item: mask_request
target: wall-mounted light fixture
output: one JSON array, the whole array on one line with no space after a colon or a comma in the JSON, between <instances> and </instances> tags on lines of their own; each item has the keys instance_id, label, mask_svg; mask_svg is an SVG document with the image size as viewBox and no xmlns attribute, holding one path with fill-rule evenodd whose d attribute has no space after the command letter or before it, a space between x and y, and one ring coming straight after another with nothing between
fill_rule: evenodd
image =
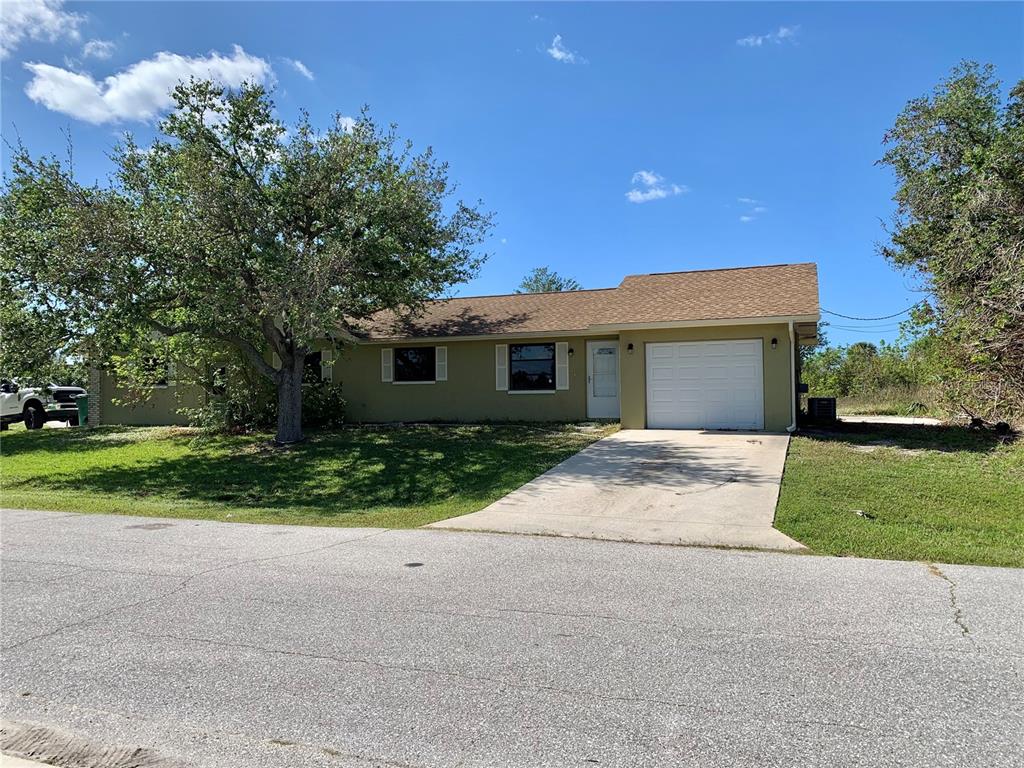
<instances>
[{"instance_id":1,"label":"wall-mounted light fixture","mask_svg":"<svg viewBox=\"0 0 1024 768\"><path fill-rule=\"evenodd\" d=\"M772 338L771 341L771 347L773 350L777 348L778 344L778 339L776 338Z\"/></svg>"},{"instance_id":2,"label":"wall-mounted light fixture","mask_svg":"<svg viewBox=\"0 0 1024 768\"><path fill-rule=\"evenodd\" d=\"M574 354L574 349L571 347L569 347L568 350L568 354L571 358Z\"/></svg>"},{"instance_id":3,"label":"wall-mounted light fixture","mask_svg":"<svg viewBox=\"0 0 1024 768\"><path fill-rule=\"evenodd\" d=\"M634 351L634 344L632 343L628 343L627 346L627 353L631 355Z\"/></svg>"}]
</instances>

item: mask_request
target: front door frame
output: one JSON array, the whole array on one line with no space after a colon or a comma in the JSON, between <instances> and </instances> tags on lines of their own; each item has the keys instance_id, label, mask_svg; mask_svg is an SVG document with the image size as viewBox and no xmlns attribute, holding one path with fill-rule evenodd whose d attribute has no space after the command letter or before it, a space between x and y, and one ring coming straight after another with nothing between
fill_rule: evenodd
<instances>
[{"instance_id":1,"label":"front door frame","mask_svg":"<svg viewBox=\"0 0 1024 768\"><path fill-rule=\"evenodd\" d=\"M586 380L587 398L587 418L619 419L621 412L621 352L619 339L605 339L603 340L587 340L586 345L586 362L587 376ZM615 400L615 413L596 413L592 384L593 368L593 348L598 347L614 347L616 351L616 382L617 392ZM606 399L601 397L602 401Z\"/></svg>"}]
</instances>

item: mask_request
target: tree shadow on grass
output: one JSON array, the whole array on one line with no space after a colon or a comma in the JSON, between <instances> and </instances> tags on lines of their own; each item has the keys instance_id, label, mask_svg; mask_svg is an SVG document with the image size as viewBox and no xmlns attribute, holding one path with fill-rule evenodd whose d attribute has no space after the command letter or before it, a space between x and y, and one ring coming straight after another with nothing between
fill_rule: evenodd
<instances>
[{"instance_id":1,"label":"tree shadow on grass","mask_svg":"<svg viewBox=\"0 0 1024 768\"><path fill-rule=\"evenodd\" d=\"M830 426L810 426L802 428L798 435L814 440L863 446L893 447L908 450L927 450L945 452L960 452L991 453L1009 440L986 429L969 429L965 426L945 425L863 423L855 422L841 422Z\"/></svg>"},{"instance_id":2,"label":"tree shadow on grass","mask_svg":"<svg viewBox=\"0 0 1024 768\"><path fill-rule=\"evenodd\" d=\"M34 488L107 494L126 497L197 501L217 505L285 510L298 508L330 518L379 507L430 505L457 497L482 499L524 482L578 450L589 441L578 432L555 427L544 431L522 427L405 427L393 429L349 429L313 435L306 442L286 449L272 449L253 441L240 447L227 441L199 447L180 457L157 458L144 463L131 462L126 451L126 464L85 469L71 473L28 480Z\"/></svg>"}]
</instances>

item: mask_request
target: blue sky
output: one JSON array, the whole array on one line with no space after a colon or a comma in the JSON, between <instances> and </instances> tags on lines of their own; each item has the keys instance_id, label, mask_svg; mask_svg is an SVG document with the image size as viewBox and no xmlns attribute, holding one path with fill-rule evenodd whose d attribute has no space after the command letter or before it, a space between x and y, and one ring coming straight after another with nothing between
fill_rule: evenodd
<instances>
[{"instance_id":1,"label":"blue sky","mask_svg":"<svg viewBox=\"0 0 1024 768\"><path fill-rule=\"evenodd\" d=\"M19 135L33 153L64 151L63 130L73 136L77 174L86 181L107 177L109 148L125 130L146 142L164 105L163 86L178 74L212 70L226 79L257 78L273 84L280 115L290 121L302 107L323 123L334 113L354 116L365 103L380 122L397 122L400 133L447 161L465 199L481 199L496 215L496 229L486 248L492 255L477 279L457 291L459 295L510 292L531 267L546 265L591 287L616 286L624 274L804 261L819 263L822 307L849 315L884 316L918 301L911 279L895 272L874 252L892 207L893 182L888 170L877 167L883 133L907 100L926 93L964 57L992 63L1006 87L1024 75L1024 5L1017 3L836 3L545 3L65 3L43 0L14 4L3 1L2 134L8 141ZM832 342L895 337L893 322L866 324L833 319Z\"/></svg>"}]
</instances>

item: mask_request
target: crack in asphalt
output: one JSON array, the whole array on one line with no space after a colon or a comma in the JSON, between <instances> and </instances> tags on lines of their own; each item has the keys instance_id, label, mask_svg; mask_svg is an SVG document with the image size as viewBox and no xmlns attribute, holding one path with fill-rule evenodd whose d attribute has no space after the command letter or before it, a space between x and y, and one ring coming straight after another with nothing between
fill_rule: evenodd
<instances>
[{"instance_id":1,"label":"crack in asphalt","mask_svg":"<svg viewBox=\"0 0 1024 768\"><path fill-rule=\"evenodd\" d=\"M182 592L195 580L211 573L228 570L254 564L312 554L379 536L391 532L387 528L366 535L333 543L323 546L300 551L237 561L232 563L199 571L186 577L174 588L158 595L128 603L117 605L107 610L79 620L62 625L52 630L29 637L15 643L0 647L3 652L16 649L34 641L48 638L70 629L76 628L122 611L156 603Z\"/></svg>"},{"instance_id":2,"label":"crack in asphalt","mask_svg":"<svg viewBox=\"0 0 1024 768\"><path fill-rule=\"evenodd\" d=\"M423 607L395 608L347 608L339 606L326 606L323 610L330 613L365 615L394 615L409 614L497 620L503 620L503 617L490 613L463 612ZM257 596L247 597L247 601L272 606L295 606L295 600L279 600Z\"/></svg>"},{"instance_id":3,"label":"crack in asphalt","mask_svg":"<svg viewBox=\"0 0 1024 768\"><path fill-rule=\"evenodd\" d=\"M830 642L851 647L875 646L908 650L932 650L932 646L903 643L874 638L863 638L851 639L842 635L811 634L794 632L778 632L682 624L646 619L642 617L592 613L567 612L520 608L494 607L488 613L456 611L425 607L395 608L348 608L337 606L322 606L319 610L333 614L378 615L386 616L414 614L419 615L477 619L493 621L506 621L504 614L536 615L562 618L607 621L630 625L639 624L654 628L664 633L675 637L693 635L751 638L781 638L819 642ZM295 606L294 600L281 600L260 596L251 596L246 601L273 606ZM601 637L596 635L577 634L572 636Z\"/></svg>"},{"instance_id":4,"label":"crack in asphalt","mask_svg":"<svg viewBox=\"0 0 1024 768\"><path fill-rule=\"evenodd\" d=\"M105 568L80 565L69 562L5 557L4 562L40 565L57 566L74 569L71 573L65 574L56 578L65 578L80 572L109 573L127 575L134 575L157 578L182 578L182 574L158 573L126 569ZM39 583L47 583L56 579L45 580L35 579L15 579L3 578L4 582L14 582L31 581Z\"/></svg>"},{"instance_id":5,"label":"crack in asphalt","mask_svg":"<svg viewBox=\"0 0 1024 768\"><path fill-rule=\"evenodd\" d=\"M387 616L415 614L419 615L477 619L492 621L507 621L506 614L550 616L560 618L606 621L630 625L643 625L657 629L667 635L686 638L691 635L749 638L782 638L793 640L836 643L845 646L856 648L867 646L924 651L934 650L934 646L899 642L871 637L860 637L852 639L845 635L814 634L795 632L778 632L763 630L681 624L633 616L506 607L493 607L487 612L454 611L428 607L388 608L347 608L335 605L319 606L319 610L331 614L377 615ZM294 600L279 600L259 595L245 598L252 602L273 606L295 606ZM1012 654L1021 658L1024 654Z\"/></svg>"},{"instance_id":6,"label":"crack in asphalt","mask_svg":"<svg viewBox=\"0 0 1024 768\"><path fill-rule=\"evenodd\" d=\"M292 656L316 660L372 667L384 670L433 675L479 683L487 683L496 685L503 690L510 689L530 692L543 691L573 696L588 696L600 701L661 705L716 715L721 714L720 711L668 699L644 697L611 696L592 691L540 684L526 685L484 675L474 675L455 671L401 664L393 664L367 659L272 647L184 635L132 632L136 636L147 639L163 639L181 642L189 642L255 651L260 653Z\"/></svg>"},{"instance_id":7,"label":"crack in asphalt","mask_svg":"<svg viewBox=\"0 0 1024 768\"><path fill-rule=\"evenodd\" d=\"M694 712L713 717L731 714L722 709L707 707L675 700L655 697L610 695L596 691L544 684L522 684L485 675L474 675L456 671L401 664L391 664L374 660L235 642L185 635L132 632L136 636L148 639L162 639L180 642L188 642L248 650L266 654L291 656L338 663L372 667L383 670L432 675L494 685L501 691L510 690L551 693L575 698L587 697L596 701L642 705L649 704ZM852 723L807 719L785 719L768 717L765 721L775 724L812 725L869 732L867 727Z\"/></svg>"},{"instance_id":8,"label":"crack in asphalt","mask_svg":"<svg viewBox=\"0 0 1024 768\"><path fill-rule=\"evenodd\" d=\"M902 643L879 639L860 638L852 639L842 635L813 634L794 632L777 632L761 630L749 630L730 627L715 627L679 624L636 617L601 614L563 612L534 609L495 608L497 612L548 616L579 619L594 619L631 624L640 624L660 629L667 634L682 633L698 633L710 636L728 636L748 638L785 638L795 640L818 642L829 642L852 647L875 646L911 650L932 650L931 646Z\"/></svg>"},{"instance_id":9,"label":"crack in asphalt","mask_svg":"<svg viewBox=\"0 0 1024 768\"><path fill-rule=\"evenodd\" d=\"M428 768L428 764L418 763L398 762L383 758L367 755L363 753L340 749L331 746L311 744L307 742L297 742L274 739L270 739L269 743L279 747L286 748L297 746L319 751L331 757L343 757L367 763L375 767L380 766L387 768Z\"/></svg>"},{"instance_id":10,"label":"crack in asphalt","mask_svg":"<svg viewBox=\"0 0 1024 768\"><path fill-rule=\"evenodd\" d=\"M953 622L959 629L963 637L969 640L974 644L974 640L964 618L963 610L959 602L957 592L957 584L951 579L934 563L928 563L927 567L930 574L945 581L948 586L950 607L953 613Z\"/></svg>"}]
</instances>

